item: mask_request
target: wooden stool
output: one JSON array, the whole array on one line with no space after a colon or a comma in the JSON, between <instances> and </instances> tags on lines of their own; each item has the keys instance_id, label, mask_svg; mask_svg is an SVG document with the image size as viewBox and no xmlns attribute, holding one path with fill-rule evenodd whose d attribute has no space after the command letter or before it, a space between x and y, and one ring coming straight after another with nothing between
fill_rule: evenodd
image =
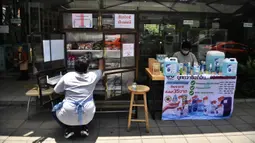
<instances>
[{"instance_id":1,"label":"wooden stool","mask_svg":"<svg viewBox=\"0 0 255 143\"><path fill-rule=\"evenodd\" d=\"M132 86L129 86L128 88L131 93L131 98L129 111L128 122L128 131L130 130L131 122L145 122L146 124L146 131L149 132L149 126L148 113L147 100L146 93L151 89L147 86L143 85L137 85L137 89L135 90L133 90ZM144 107L145 113L145 120L137 119L131 119L132 113L132 108L134 107ZM134 104L134 96L136 95L141 95L143 96L144 104Z\"/></svg>"},{"instance_id":2,"label":"wooden stool","mask_svg":"<svg viewBox=\"0 0 255 143\"><path fill-rule=\"evenodd\" d=\"M31 99L34 97L36 98L40 98L39 87L37 87L39 86L35 87L27 91L25 95L29 97L28 99L27 106L27 117L29 120L29 112ZM53 106L52 98L53 100L52 95L54 93L54 89L53 88L49 88L49 89L42 90L42 96L48 96L50 98L52 107L53 108L54 104Z\"/></svg>"}]
</instances>

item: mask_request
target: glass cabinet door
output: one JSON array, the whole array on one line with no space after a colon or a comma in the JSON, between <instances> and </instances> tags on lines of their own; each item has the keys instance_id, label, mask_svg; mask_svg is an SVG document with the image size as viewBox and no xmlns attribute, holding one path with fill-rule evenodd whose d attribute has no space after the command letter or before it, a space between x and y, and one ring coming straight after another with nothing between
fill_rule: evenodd
<instances>
[{"instance_id":1,"label":"glass cabinet door","mask_svg":"<svg viewBox=\"0 0 255 143\"><path fill-rule=\"evenodd\" d=\"M113 69L124 68L131 67L135 67L135 34L106 34L104 40L105 38L104 45L105 46L104 50L105 66L106 70Z\"/></svg>"}]
</instances>

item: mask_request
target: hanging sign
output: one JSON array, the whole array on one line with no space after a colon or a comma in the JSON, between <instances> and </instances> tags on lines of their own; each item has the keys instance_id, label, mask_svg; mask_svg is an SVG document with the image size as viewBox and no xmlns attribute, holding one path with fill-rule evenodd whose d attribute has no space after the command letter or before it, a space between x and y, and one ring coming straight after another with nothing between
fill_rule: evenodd
<instances>
[{"instance_id":1,"label":"hanging sign","mask_svg":"<svg viewBox=\"0 0 255 143\"><path fill-rule=\"evenodd\" d=\"M12 20L11 18L11 23L14 24L21 24L21 19L19 18L13 18Z\"/></svg>"},{"instance_id":2,"label":"hanging sign","mask_svg":"<svg viewBox=\"0 0 255 143\"><path fill-rule=\"evenodd\" d=\"M131 29L134 29L135 21L134 23L135 18L134 20L134 14L115 14L115 20L114 18L115 22L115 26L114 24L115 28Z\"/></svg>"},{"instance_id":3,"label":"hanging sign","mask_svg":"<svg viewBox=\"0 0 255 143\"><path fill-rule=\"evenodd\" d=\"M243 27L248 28L252 28L253 27L253 23L243 23Z\"/></svg>"},{"instance_id":4,"label":"hanging sign","mask_svg":"<svg viewBox=\"0 0 255 143\"><path fill-rule=\"evenodd\" d=\"M162 120L176 120L197 119L201 120L222 119L229 118L233 111L234 96L236 84L236 77L216 76L194 76L186 75L178 76L172 77L165 77L165 81L163 99L162 116Z\"/></svg>"},{"instance_id":5,"label":"hanging sign","mask_svg":"<svg viewBox=\"0 0 255 143\"><path fill-rule=\"evenodd\" d=\"M212 28L215 29L219 29L220 25L218 22L213 22L212 24Z\"/></svg>"},{"instance_id":6,"label":"hanging sign","mask_svg":"<svg viewBox=\"0 0 255 143\"><path fill-rule=\"evenodd\" d=\"M194 21L192 20L183 20L183 25L193 25L194 23Z\"/></svg>"},{"instance_id":7,"label":"hanging sign","mask_svg":"<svg viewBox=\"0 0 255 143\"><path fill-rule=\"evenodd\" d=\"M122 45L123 52L122 56L123 54L123 57L134 57L134 44L132 43L126 43Z\"/></svg>"}]
</instances>

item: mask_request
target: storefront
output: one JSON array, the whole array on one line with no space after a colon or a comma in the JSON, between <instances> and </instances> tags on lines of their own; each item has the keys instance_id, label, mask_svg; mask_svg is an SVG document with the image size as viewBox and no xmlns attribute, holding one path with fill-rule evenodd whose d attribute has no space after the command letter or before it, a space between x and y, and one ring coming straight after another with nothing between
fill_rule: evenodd
<instances>
[{"instance_id":1,"label":"storefront","mask_svg":"<svg viewBox=\"0 0 255 143\"><path fill-rule=\"evenodd\" d=\"M251 41L254 39L254 27L253 29L254 16L251 14L254 10L252 6L248 7L239 1L231 2L177 1L152 0L146 1L107 1L102 0L98 3L97 1L76 1L68 3L61 3L61 9L58 9L59 17L52 16L55 21L61 21L58 28L56 23L54 27L48 26L43 26L46 18L33 20L38 24L33 24L32 18L28 19L30 27L29 34L33 33L34 38L32 42L28 39L27 43L40 43L41 45L34 52L34 62L44 62L43 49L43 40L58 39L51 36L47 36L57 31L61 33L60 39L64 40L63 50L64 54L64 62L58 63L54 63L54 67L60 66L65 67L68 71L72 71L74 66L73 61L78 57L84 55L90 56L95 59L90 68L92 70L97 68L97 59L103 57L106 61L105 67L106 69L105 78L100 82L95 92L99 96L94 96L104 107L115 108L117 104L120 107L128 107L129 97L127 86L136 81L140 84L148 84L148 78L145 70L148 66L148 58L156 58L156 54L166 54L170 57L179 50L183 40L187 40L191 42L192 46L192 51L200 62L205 60L206 52L214 48L222 50L231 49L226 54L227 57L235 57L240 61L246 63L246 59L250 54L254 45ZM38 30L33 31L32 26L39 24ZM36 32L44 32L39 38L36 38ZM38 9L35 8L27 11L34 14ZM162 103L162 95L158 95L158 101ZM235 50L246 49L240 54ZM53 25L54 20L48 22L49 25ZM222 47L216 47L220 43L224 43ZM162 86L158 90L163 94ZM45 15L38 13L38 18ZM44 27L44 31L39 29Z\"/></svg>"}]
</instances>

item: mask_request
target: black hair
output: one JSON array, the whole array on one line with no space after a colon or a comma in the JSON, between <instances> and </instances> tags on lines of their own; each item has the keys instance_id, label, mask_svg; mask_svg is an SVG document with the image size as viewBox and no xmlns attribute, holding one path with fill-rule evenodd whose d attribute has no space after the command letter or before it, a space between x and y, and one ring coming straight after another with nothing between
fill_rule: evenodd
<instances>
[{"instance_id":1,"label":"black hair","mask_svg":"<svg viewBox=\"0 0 255 143\"><path fill-rule=\"evenodd\" d=\"M181 49L186 49L191 50L192 46L190 42L188 41L184 41L182 44Z\"/></svg>"},{"instance_id":2,"label":"black hair","mask_svg":"<svg viewBox=\"0 0 255 143\"><path fill-rule=\"evenodd\" d=\"M85 73L87 73L88 68L90 63L89 59L83 56L82 57L78 57L75 61L75 71L82 74Z\"/></svg>"}]
</instances>

